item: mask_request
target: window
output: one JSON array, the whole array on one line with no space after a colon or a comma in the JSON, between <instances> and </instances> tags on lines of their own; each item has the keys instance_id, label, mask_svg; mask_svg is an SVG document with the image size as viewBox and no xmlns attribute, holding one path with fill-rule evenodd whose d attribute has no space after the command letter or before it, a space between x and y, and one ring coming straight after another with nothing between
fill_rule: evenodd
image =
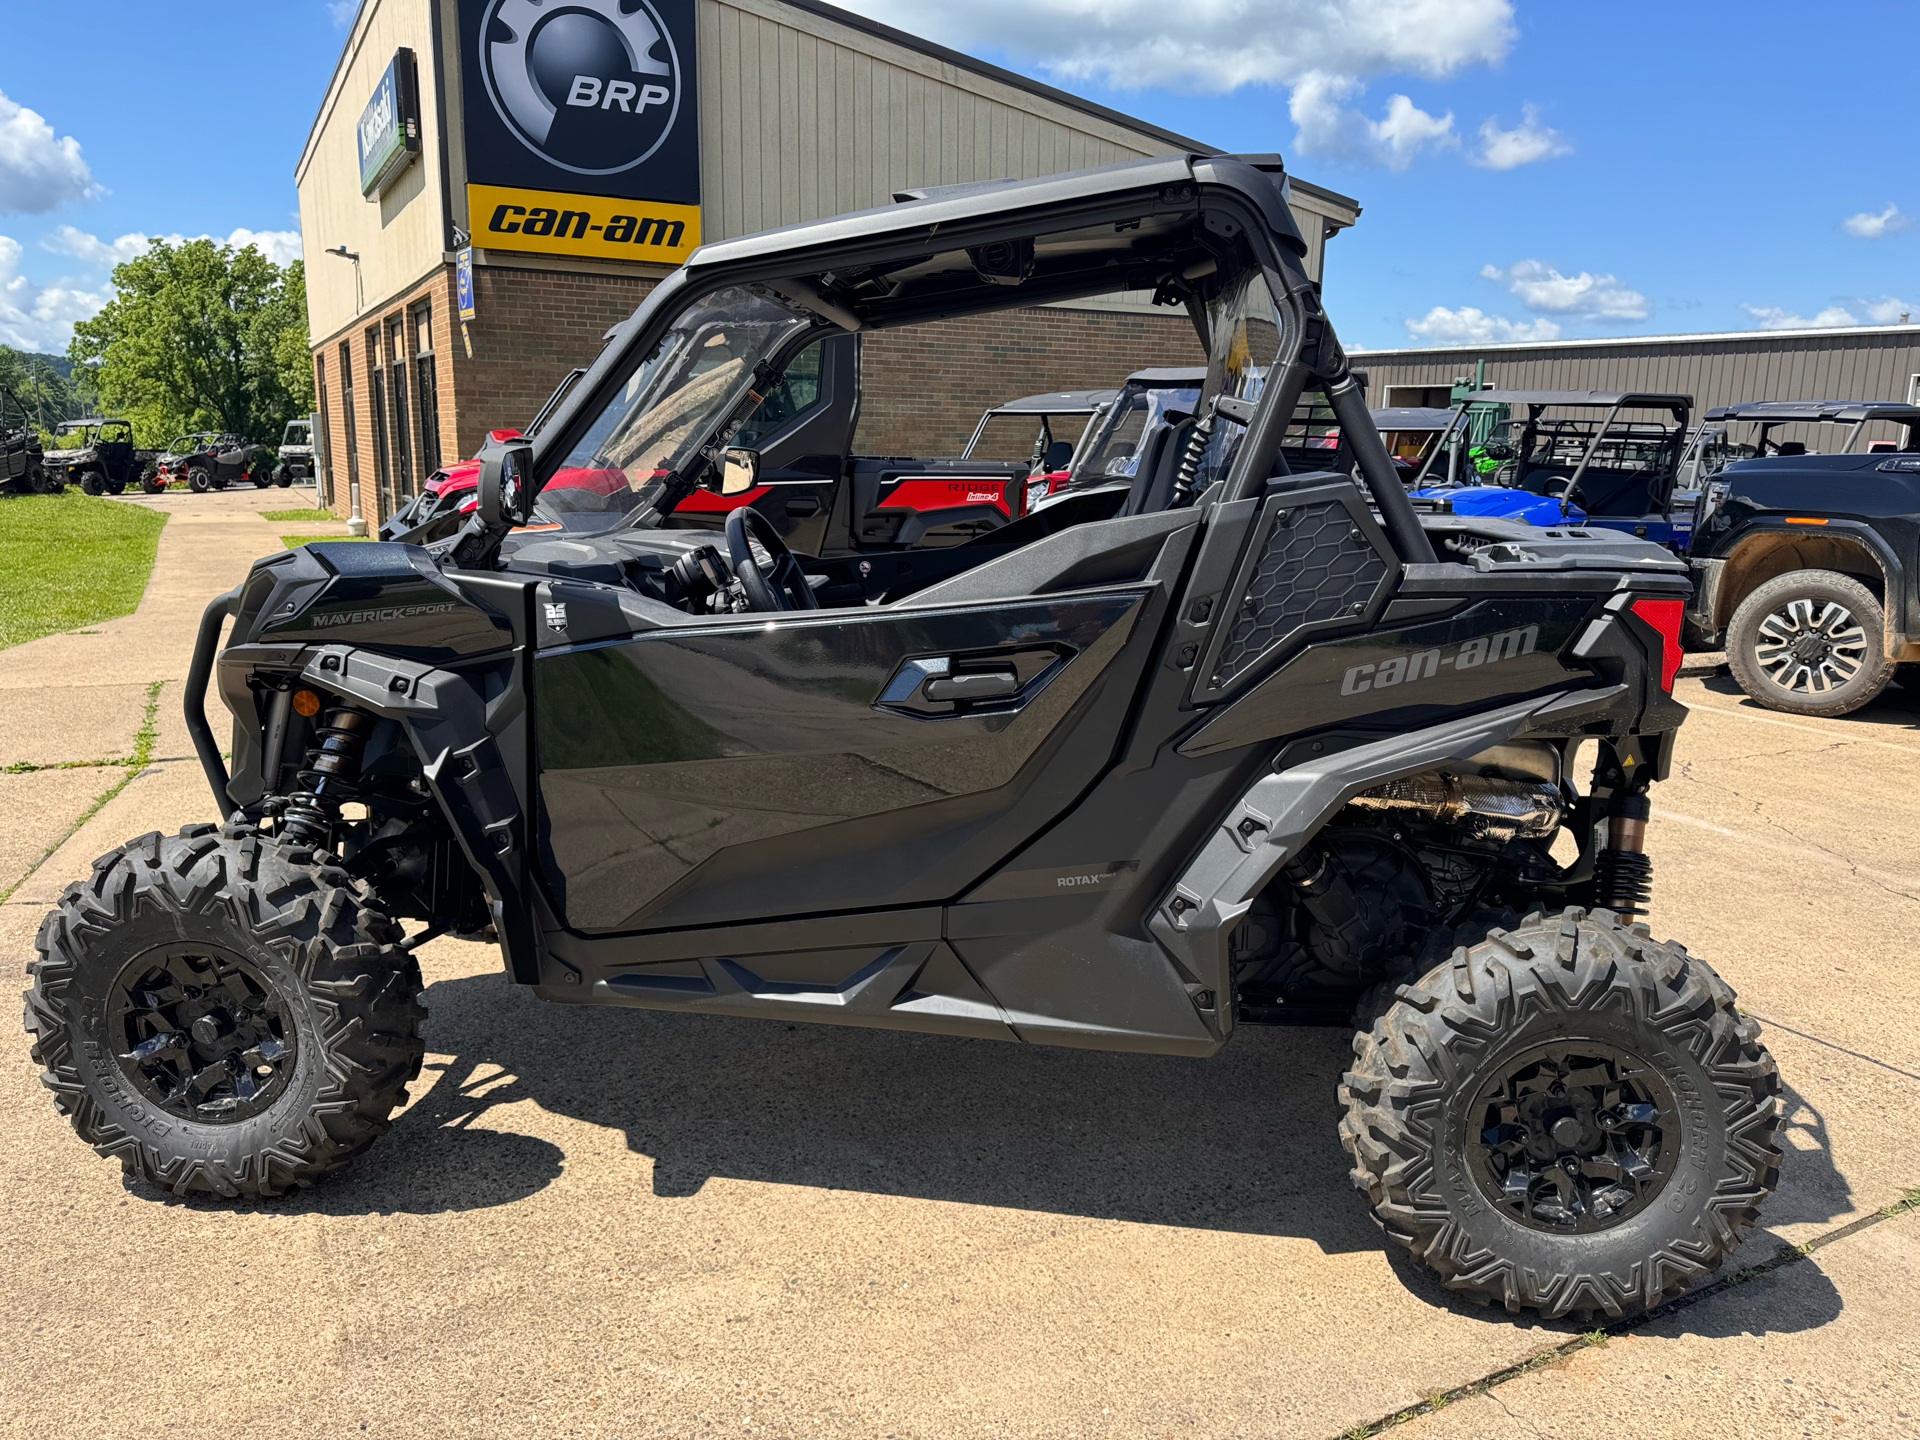
<instances>
[{"instance_id":1,"label":"window","mask_svg":"<svg viewBox=\"0 0 1920 1440\"><path fill-rule=\"evenodd\" d=\"M369 426L372 441L376 503L376 519L384 519L394 508L386 435L386 404L384 368L381 363L379 327L369 327L365 333L366 360L369 380Z\"/></svg>"},{"instance_id":2,"label":"window","mask_svg":"<svg viewBox=\"0 0 1920 1440\"><path fill-rule=\"evenodd\" d=\"M820 398L823 341L815 341L802 349L787 366L778 383L770 389L733 438L735 444L752 447L810 407Z\"/></svg>"},{"instance_id":3,"label":"window","mask_svg":"<svg viewBox=\"0 0 1920 1440\"><path fill-rule=\"evenodd\" d=\"M409 426L410 387L408 383L406 359L407 346L405 317L394 314L387 323L387 356L391 369L391 383L389 390L392 428L391 463L394 474L395 503L411 496L414 490L412 469L413 455Z\"/></svg>"},{"instance_id":4,"label":"window","mask_svg":"<svg viewBox=\"0 0 1920 1440\"><path fill-rule=\"evenodd\" d=\"M339 344L340 390L343 418L347 477L350 494L350 509L357 513L359 509L359 489L360 479L352 373L351 348L349 342Z\"/></svg>"},{"instance_id":5,"label":"window","mask_svg":"<svg viewBox=\"0 0 1920 1440\"><path fill-rule=\"evenodd\" d=\"M317 353L314 358L316 387L315 392L319 410L319 435L313 438L318 462L317 481L320 488L320 504L329 509L334 501L334 484L331 435L325 357L323 353Z\"/></svg>"},{"instance_id":6,"label":"window","mask_svg":"<svg viewBox=\"0 0 1920 1440\"><path fill-rule=\"evenodd\" d=\"M432 339L432 306L423 304L412 312L413 331L415 347L414 365L416 393L415 425L419 448L419 470L423 479L441 467L441 454L438 421L437 381Z\"/></svg>"}]
</instances>

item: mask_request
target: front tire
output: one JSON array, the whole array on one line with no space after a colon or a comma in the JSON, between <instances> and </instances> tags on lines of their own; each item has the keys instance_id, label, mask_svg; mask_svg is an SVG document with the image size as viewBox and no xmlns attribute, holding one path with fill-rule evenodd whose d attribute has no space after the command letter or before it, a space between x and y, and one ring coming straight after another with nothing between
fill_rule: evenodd
<instances>
[{"instance_id":1,"label":"front tire","mask_svg":"<svg viewBox=\"0 0 1920 1440\"><path fill-rule=\"evenodd\" d=\"M1831 717L1849 713L1876 698L1891 680L1896 663L1884 655L1882 606L1858 579L1833 571L1801 570L1781 575L1756 587L1738 606L1728 627L1727 656L1732 675L1745 693L1769 709L1810 716Z\"/></svg>"},{"instance_id":2,"label":"front tire","mask_svg":"<svg viewBox=\"0 0 1920 1440\"><path fill-rule=\"evenodd\" d=\"M1604 912L1575 909L1553 918L1538 913L1429 971L1356 1039L1354 1068L1341 1081L1341 1137L1354 1161L1352 1176L1387 1235L1436 1272L1448 1287L1513 1311L1532 1306L1549 1318L1598 1311L1617 1316L1640 1312L1712 1272L1736 1249L1778 1177L1779 1074L1753 1023L1734 1009L1732 992L1707 965Z\"/></svg>"},{"instance_id":3,"label":"front tire","mask_svg":"<svg viewBox=\"0 0 1920 1440\"><path fill-rule=\"evenodd\" d=\"M287 849L245 826L195 825L170 838L152 832L100 858L90 880L71 885L40 928L24 1016L43 1081L82 1139L133 1175L180 1195L203 1190L230 1197L278 1195L339 1168L386 1130L423 1058L418 961L398 946L400 927L363 903L343 872L306 863L308 852Z\"/></svg>"},{"instance_id":4,"label":"front tire","mask_svg":"<svg viewBox=\"0 0 1920 1440\"><path fill-rule=\"evenodd\" d=\"M88 470L81 473L79 485L83 493L89 496L99 496L105 488L104 479L98 472Z\"/></svg>"}]
</instances>

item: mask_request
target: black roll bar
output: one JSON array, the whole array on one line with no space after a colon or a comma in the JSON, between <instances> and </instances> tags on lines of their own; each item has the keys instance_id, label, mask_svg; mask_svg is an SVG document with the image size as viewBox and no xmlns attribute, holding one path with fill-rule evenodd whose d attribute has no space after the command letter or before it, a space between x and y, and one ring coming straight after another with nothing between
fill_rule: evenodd
<instances>
[{"instance_id":1,"label":"black roll bar","mask_svg":"<svg viewBox=\"0 0 1920 1440\"><path fill-rule=\"evenodd\" d=\"M203 612L196 636L192 658L186 680L183 707L186 726L222 817L232 810L233 802L227 790L230 778L218 743L206 716L204 696L211 677L224 621L237 610L243 586L237 585L213 599Z\"/></svg>"},{"instance_id":2,"label":"black roll bar","mask_svg":"<svg viewBox=\"0 0 1920 1440\"><path fill-rule=\"evenodd\" d=\"M1415 512L1366 405L1364 395L1349 371L1323 388L1380 514L1384 527L1403 563L1436 564L1437 556Z\"/></svg>"}]
</instances>

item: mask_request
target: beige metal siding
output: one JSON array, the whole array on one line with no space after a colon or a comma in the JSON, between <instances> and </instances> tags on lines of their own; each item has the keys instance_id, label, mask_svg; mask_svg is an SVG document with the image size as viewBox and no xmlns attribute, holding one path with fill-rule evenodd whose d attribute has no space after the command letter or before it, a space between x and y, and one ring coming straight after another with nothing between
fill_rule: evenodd
<instances>
[{"instance_id":1,"label":"beige metal siding","mask_svg":"<svg viewBox=\"0 0 1920 1440\"><path fill-rule=\"evenodd\" d=\"M885 204L898 189L1001 177L1024 178L1121 161L1161 151L1165 145L934 59L767 0L702 0L698 13L705 238L719 239Z\"/></svg>"},{"instance_id":2,"label":"beige metal siding","mask_svg":"<svg viewBox=\"0 0 1920 1440\"><path fill-rule=\"evenodd\" d=\"M1776 399L1909 400L1911 377L1920 373L1920 325L1830 332L1773 333L1761 332L1594 343L1558 342L1546 345L1356 352L1355 363L1369 372L1369 403L1384 406L1395 386L1444 386L1457 376L1472 376L1476 359L1486 359L1486 381L1504 388L1630 390L1691 393L1699 409L1742 401Z\"/></svg>"}]
</instances>

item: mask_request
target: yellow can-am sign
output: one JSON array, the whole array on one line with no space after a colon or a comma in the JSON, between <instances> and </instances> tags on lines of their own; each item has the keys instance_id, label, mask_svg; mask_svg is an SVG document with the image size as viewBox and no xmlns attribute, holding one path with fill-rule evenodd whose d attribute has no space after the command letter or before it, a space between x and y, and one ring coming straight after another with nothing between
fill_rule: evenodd
<instances>
[{"instance_id":1,"label":"yellow can-am sign","mask_svg":"<svg viewBox=\"0 0 1920 1440\"><path fill-rule=\"evenodd\" d=\"M468 186L469 230L473 245L489 249L538 252L578 257L679 264L701 243L701 207L475 184Z\"/></svg>"}]
</instances>

